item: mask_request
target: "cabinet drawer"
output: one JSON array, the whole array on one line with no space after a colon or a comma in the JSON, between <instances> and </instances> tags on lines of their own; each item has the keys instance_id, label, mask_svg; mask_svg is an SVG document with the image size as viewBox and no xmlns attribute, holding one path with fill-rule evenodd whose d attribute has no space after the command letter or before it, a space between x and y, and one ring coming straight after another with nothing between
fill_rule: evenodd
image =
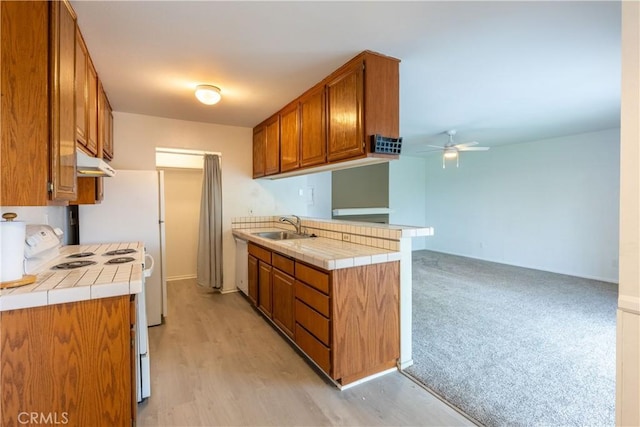
<instances>
[{"instance_id":1,"label":"cabinet drawer","mask_svg":"<svg viewBox=\"0 0 640 427\"><path fill-rule=\"evenodd\" d=\"M330 350L298 324L296 324L295 339L298 346L316 363L327 373L330 373Z\"/></svg>"},{"instance_id":2,"label":"cabinet drawer","mask_svg":"<svg viewBox=\"0 0 640 427\"><path fill-rule=\"evenodd\" d=\"M272 266L290 275L294 276L294 260L274 252L272 255Z\"/></svg>"},{"instance_id":3,"label":"cabinet drawer","mask_svg":"<svg viewBox=\"0 0 640 427\"><path fill-rule=\"evenodd\" d=\"M268 250L256 245L249 243L248 248L248 252L260 260L268 264L271 264L271 251Z\"/></svg>"},{"instance_id":4,"label":"cabinet drawer","mask_svg":"<svg viewBox=\"0 0 640 427\"><path fill-rule=\"evenodd\" d=\"M295 300L295 320L308 331L314 335L315 337L326 345L329 345L329 320L299 300Z\"/></svg>"},{"instance_id":5,"label":"cabinet drawer","mask_svg":"<svg viewBox=\"0 0 640 427\"><path fill-rule=\"evenodd\" d=\"M328 274L307 266L303 264L296 262L295 267L295 277L303 282L324 293L327 294L329 293L329 278Z\"/></svg>"},{"instance_id":6,"label":"cabinet drawer","mask_svg":"<svg viewBox=\"0 0 640 427\"><path fill-rule=\"evenodd\" d=\"M308 305L326 317L329 317L329 297L299 281L295 281L295 297Z\"/></svg>"}]
</instances>

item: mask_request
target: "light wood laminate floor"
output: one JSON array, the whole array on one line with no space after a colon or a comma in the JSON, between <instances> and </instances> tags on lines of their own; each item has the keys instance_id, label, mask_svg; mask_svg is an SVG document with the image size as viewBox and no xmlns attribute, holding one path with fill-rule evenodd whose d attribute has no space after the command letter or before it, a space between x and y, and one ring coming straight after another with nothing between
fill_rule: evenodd
<instances>
[{"instance_id":1,"label":"light wood laminate floor","mask_svg":"<svg viewBox=\"0 0 640 427\"><path fill-rule=\"evenodd\" d=\"M149 328L152 385L151 397L138 406L138 426L209 426L218 425L249 426L395 426L399 425L446 426L473 425L470 421L400 373L392 373L346 390L341 391L318 374L290 344L254 310L240 293L214 294L198 287L193 279L168 283L169 314L164 325Z\"/></svg>"}]
</instances>

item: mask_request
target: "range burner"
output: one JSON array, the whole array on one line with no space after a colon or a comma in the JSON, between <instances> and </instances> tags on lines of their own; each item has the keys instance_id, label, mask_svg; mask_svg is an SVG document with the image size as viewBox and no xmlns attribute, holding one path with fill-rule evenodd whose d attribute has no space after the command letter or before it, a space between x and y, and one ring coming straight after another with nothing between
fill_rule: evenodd
<instances>
[{"instance_id":1,"label":"range burner","mask_svg":"<svg viewBox=\"0 0 640 427\"><path fill-rule=\"evenodd\" d=\"M124 255L133 253L138 252L134 249L130 248L126 249L120 249L114 250L107 252L104 253L105 256Z\"/></svg>"},{"instance_id":2,"label":"range burner","mask_svg":"<svg viewBox=\"0 0 640 427\"><path fill-rule=\"evenodd\" d=\"M78 252L80 253L75 253L67 256L66 258L83 258L93 256L96 254L93 252Z\"/></svg>"},{"instance_id":3,"label":"range burner","mask_svg":"<svg viewBox=\"0 0 640 427\"><path fill-rule=\"evenodd\" d=\"M118 257L109 260L104 264L121 264L130 262L135 261L135 258L131 257Z\"/></svg>"},{"instance_id":4,"label":"range burner","mask_svg":"<svg viewBox=\"0 0 640 427\"><path fill-rule=\"evenodd\" d=\"M84 260L77 260L79 261L74 261L58 264L52 267L53 270L65 270L79 268L91 265L97 264L98 263L94 261Z\"/></svg>"}]
</instances>

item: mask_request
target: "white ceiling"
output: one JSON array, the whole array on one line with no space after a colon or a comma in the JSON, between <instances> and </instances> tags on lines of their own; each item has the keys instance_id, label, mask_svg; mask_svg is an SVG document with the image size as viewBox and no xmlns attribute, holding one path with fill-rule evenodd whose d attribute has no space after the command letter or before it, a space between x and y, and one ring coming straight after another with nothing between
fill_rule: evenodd
<instances>
[{"instance_id":1,"label":"white ceiling","mask_svg":"<svg viewBox=\"0 0 640 427\"><path fill-rule=\"evenodd\" d=\"M621 2L479 2L298 2L72 1L90 53L115 111L229 125L253 127L362 50L372 50L401 59L401 134L404 138L403 154L425 149L424 144L445 144L447 129L457 129L456 143L474 139L485 145L515 143L615 127L619 126L621 51ZM201 82L220 86L224 97L217 106L205 106L197 102L192 91Z\"/></svg>"}]
</instances>

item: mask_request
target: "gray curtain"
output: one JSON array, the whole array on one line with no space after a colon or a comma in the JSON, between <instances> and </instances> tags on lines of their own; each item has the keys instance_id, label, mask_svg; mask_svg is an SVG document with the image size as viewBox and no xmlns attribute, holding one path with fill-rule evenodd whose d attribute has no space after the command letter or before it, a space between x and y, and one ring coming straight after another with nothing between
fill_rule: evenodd
<instances>
[{"instance_id":1,"label":"gray curtain","mask_svg":"<svg viewBox=\"0 0 640 427\"><path fill-rule=\"evenodd\" d=\"M222 265L222 196L221 175L220 156L207 154L204 157L204 168L201 203L197 265L197 283L201 286L220 290L223 282Z\"/></svg>"}]
</instances>

